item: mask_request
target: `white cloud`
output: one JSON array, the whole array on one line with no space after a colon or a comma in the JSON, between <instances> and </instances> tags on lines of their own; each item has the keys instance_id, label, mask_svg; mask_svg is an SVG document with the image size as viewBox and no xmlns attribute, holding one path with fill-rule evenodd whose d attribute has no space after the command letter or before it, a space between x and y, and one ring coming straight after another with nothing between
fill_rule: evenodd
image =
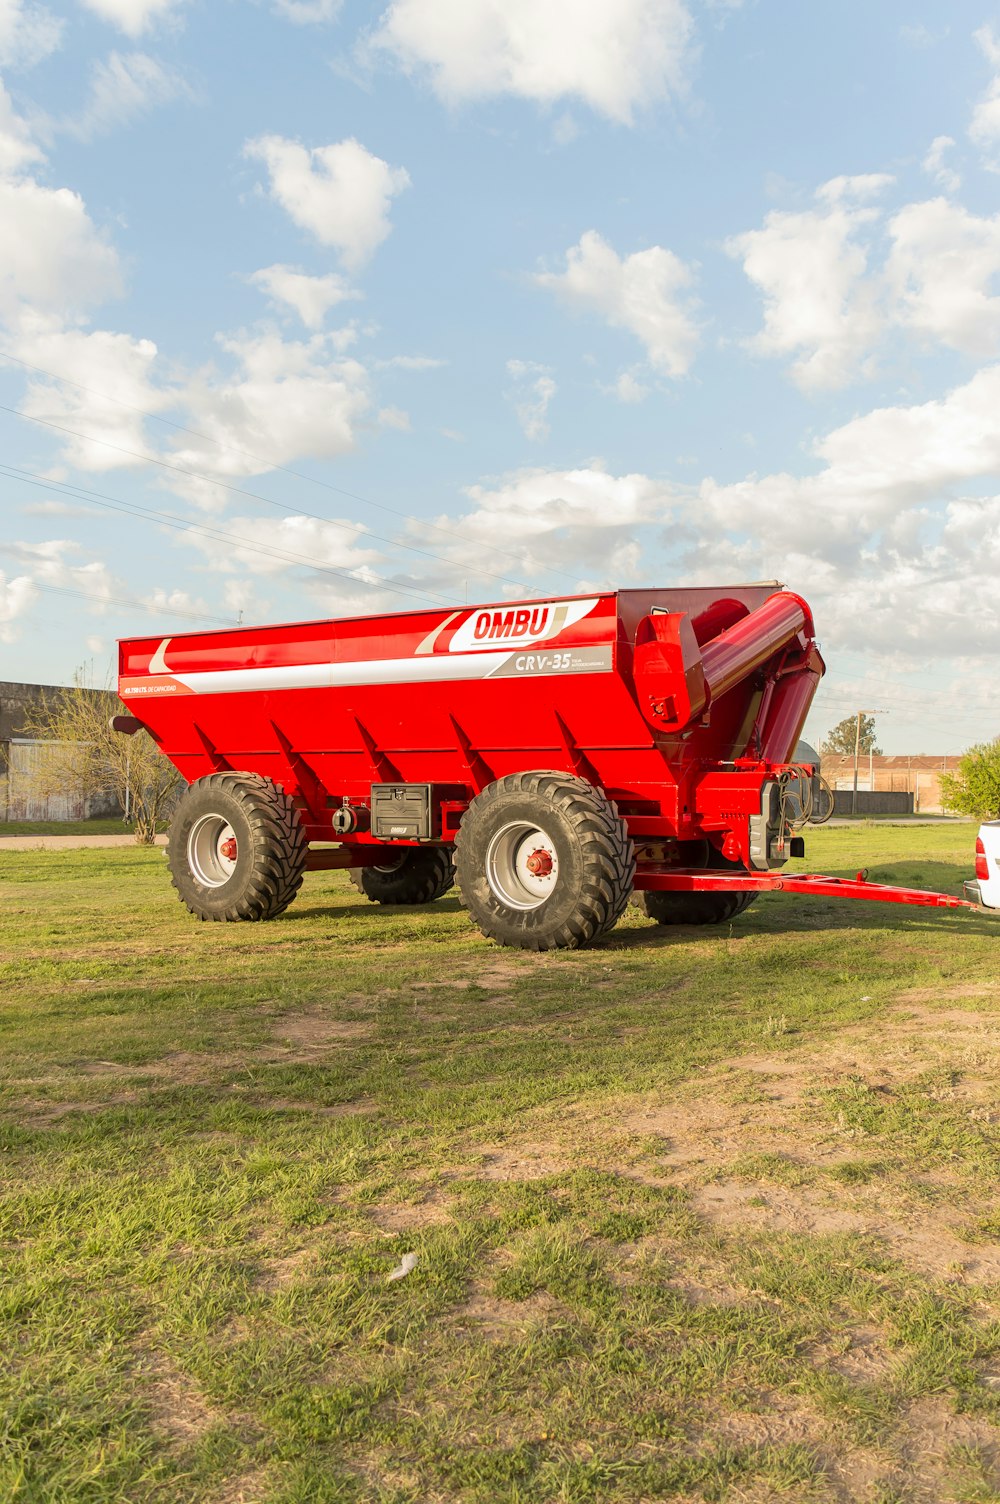
<instances>
[{"instance_id":1,"label":"white cloud","mask_svg":"<svg viewBox=\"0 0 1000 1504\"><path fill-rule=\"evenodd\" d=\"M52 15L44 6L27 4L22 0L0 0L0 67L31 67L55 51L61 42L64 23Z\"/></svg>"},{"instance_id":2,"label":"white cloud","mask_svg":"<svg viewBox=\"0 0 1000 1504\"><path fill-rule=\"evenodd\" d=\"M750 345L764 355L793 355L792 379L805 389L839 387L866 368L869 352L883 325L874 289L867 283L868 252L858 233L877 219L877 211L852 201L872 198L889 180L876 174L860 178L836 178L816 193L822 207L801 212L771 211L761 229L731 237L726 243L727 252L741 260L746 274L764 296L764 327Z\"/></svg>"},{"instance_id":3,"label":"white cloud","mask_svg":"<svg viewBox=\"0 0 1000 1504\"><path fill-rule=\"evenodd\" d=\"M991 219L978 217L940 197L928 202L908 205L893 218L889 227L893 242L887 270L892 288L898 300L898 319L914 329L974 356L990 356L1000 347L1000 296L991 292L991 285L1000 272L1000 214Z\"/></svg>"},{"instance_id":4,"label":"white cloud","mask_svg":"<svg viewBox=\"0 0 1000 1504\"><path fill-rule=\"evenodd\" d=\"M946 192L956 193L961 187L961 179L958 173L945 163L945 154L957 144L951 136L943 135L934 138L921 166Z\"/></svg>"},{"instance_id":5,"label":"white cloud","mask_svg":"<svg viewBox=\"0 0 1000 1504\"><path fill-rule=\"evenodd\" d=\"M922 23L900 25L899 32L901 39L909 45L920 50L925 50L935 45L940 38ZM942 35L947 35L947 27Z\"/></svg>"},{"instance_id":6,"label":"white cloud","mask_svg":"<svg viewBox=\"0 0 1000 1504\"><path fill-rule=\"evenodd\" d=\"M375 363L378 368L388 369L393 368L411 371L420 371L440 368L447 363L443 360L435 357L399 355L376 361Z\"/></svg>"},{"instance_id":7,"label":"white cloud","mask_svg":"<svg viewBox=\"0 0 1000 1504\"><path fill-rule=\"evenodd\" d=\"M642 342L651 363L662 373L675 377L683 376L691 365L699 336L692 299L686 294L694 279L693 270L670 250L657 246L622 258L595 230L583 233L579 243L567 251L565 273L536 273L534 282L552 290L570 304L602 315L612 326L628 330Z\"/></svg>"},{"instance_id":8,"label":"white cloud","mask_svg":"<svg viewBox=\"0 0 1000 1504\"><path fill-rule=\"evenodd\" d=\"M381 558L378 549L365 543L363 527L347 519L322 519L294 514L282 518L238 515L226 518L224 539L191 530L180 535L180 541L195 548L207 558L213 571L228 574L244 571L250 575L278 577L293 569L297 571L323 565L338 569L363 571Z\"/></svg>"},{"instance_id":9,"label":"white cloud","mask_svg":"<svg viewBox=\"0 0 1000 1504\"><path fill-rule=\"evenodd\" d=\"M377 413L377 420L380 426L403 432L410 432L412 427L409 415L406 411L396 407L384 407Z\"/></svg>"},{"instance_id":10,"label":"white cloud","mask_svg":"<svg viewBox=\"0 0 1000 1504\"><path fill-rule=\"evenodd\" d=\"M374 33L372 45L393 55L406 72L426 74L434 91L449 104L507 93L548 104L573 96L610 119L629 124L637 110L683 90L694 24L682 0L393 0Z\"/></svg>"},{"instance_id":11,"label":"white cloud","mask_svg":"<svg viewBox=\"0 0 1000 1504\"><path fill-rule=\"evenodd\" d=\"M546 417L549 405L557 390L556 382L552 379L550 367L511 358L506 364L507 373L513 384L506 397L512 404L519 423L526 437L533 442L548 437L549 427Z\"/></svg>"},{"instance_id":12,"label":"white cloud","mask_svg":"<svg viewBox=\"0 0 1000 1504\"><path fill-rule=\"evenodd\" d=\"M214 480L238 481L305 458L331 458L354 448L356 430L371 406L368 375L361 363L343 356L343 330L315 336L304 342L284 341L275 331L216 338L231 366L227 373L208 367L186 378L164 374L154 343L105 330L66 329L52 321L26 315L13 342L13 352L24 361L67 378L62 381L31 375L20 410L75 433L53 433L67 463L93 472L138 466L157 461L167 465L158 478L170 489L208 510L223 510L230 497ZM180 432L165 445L159 428L149 429L146 416L172 411L195 432ZM405 415L388 408L382 418L385 426L403 426Z\"/></svg>"},{"instance_id":13,"label":"white cloud","mask_svg":"<svg viewBox=\"0 0 1000 1504\"><path fill-rule=\"evenodd\" d=\"M984 26L975 32L974 38L982 54L996 71L984 94L975 106L968 132L970 139L984 151L986 165L1000 171L1000 165L992 154L1000 145L1000 41L989 26Z\"/></svg>"},{"instance_id":14,"label":"white cloud","mask_svg":"<svg viewBox=\"0 0 1000 1504\"><path fill-rule=\"evenodd\" d=\"M92 67L89 94L80 117L63 127L81 139L88 140L129 122L147 111L180 97L190 97L190 90L179 74L142 52L120 53L114 51Z\"/></svg>"},{"instance_id":15,"label":"white cloud","mask_svg":"<svg viewBox=\"0 0 1000 1504\"><path fill-rule=\"evenodd\" d=\"M568 111L564 111L553 121L551 129L551 136L554 146L563 147L571 145L578 137L581 131L575 119Z\"/></svg>"},{"instance_id":16,"label":"white cloud","mask_svg":"<svg viewBox=\"0 0 1000 1504\"><path fill-rule=\"evenodd\" d=\"M781 578L808 598L831 658L846 650L925 662L946 660L957 675L957 656L1000 652L1000 604L983 585L1000 575L1000 497L967 494L1000 472L1000 367L997 363L934 402L878 408L828 433L814 447L818 469L811 475L772 474L723 485L708 477L694 490L639 474L615 476L595 463L572 471L526 469L468 489L469 511L437 520L473 541L443 545L451 558L474 576L485 546L500 539L518 554L525 572L549 568L556 556L562 571L578 571L581 587L655 578L651 561L668 548L670 561L655 568L661 579L715 585L727 578ZM795 516L816 519L812 528L788 527ZM983 658L978 669L991 671L992 658Z\"/></svg>"},{"instance_id":17,"label":"white cloud","mask_svg":"<svg viewBox=\"0 0 1000 1504\"><path fill-rule=\"evenodd\" d=\"M623 371L619 376L614 386L613 390L619 401L628 404L636 404L642 402L649 394L650 388L642 383L633 372Z\"/></svg>"},{"instance_id":18,"label":"white cloud","mask_svg":"<svg viewBox=\"0 0 1000 1504\"><path fill-rule=\"evenodd\" d=\"M910 407L878 408L832 432L816 446L816 453L829 463L825 485L846 494L856 490L859 506L881 502L892 507L901 496L914 500L941 493L954 484L1000 472L1000 432L995 415L1000 408L1000 364L983 367L966 384L956 387L946 397Z\"/></svg>"},{"instance_id":19,"label":"white cloud","mask_svg":"<svg viewBox=\"0 0 1000 1504\"><path fill-rule=\"evenodd\" d=\"M66 188L50 189L28 179L21 181L0 181L0 319L12 320L27 307L71 317L121 290L121 275L116 251L95 228L79 195Z\"/></svg>"},{"instance_id":20,"label":"white cloud","mask_svg":"<svg viewBox=\"0 0 1000 1504\"><path fill-rule=\"evenodd\" d=\"M130 37L137 37L160 21L171 17L185 0L82 0L83 4L101 19L115 26Z\"/></svg>"},{"instance_id":21,"label":"white cloud","mask_svg":"<svg viewBox=\"0 0 1000 1504\"><path fill-rule=\"evenodd\" d=\"M298 142L272 135L248 141L245 154L266 164L271 196L282 206L297 225L314 235L322 244L335 248L348 270L356 270L367 261L392 230L389 217L392 198L409 186L410 178L405 169L389 165L352 138L310 150Z\"/></svg>"},{"instance_id":22,"label":"white cloud","mask_svg":"<svg viewBox=\"0 0 1000 1504\"><path fill-rule=\"evenodd\" d=\"M516 550L525 579L552 571L554 557L559 559L561 572L580 569L608 584L635 578L642 568L641 550L636 540L636 528L648 523L667 523L677 510L678 494L665 484L642 475L612 476L596 462L573 470L522 469L466 490L472 509L457 517L436 517L433 522L460 532L463 540L444 540L439 532L410 528L421 542L446 555L473 581L482 567L496 567L495 555L488 550L501 539L506 550ZM506 574L519 567L504 560L501 565ZM495 581L484 580L483 589L495 592Z\"/></svg>"},{"instance_id":23,"label":"white cloud","mask_svg":"<svg viewBox=\"0 0 1000 1504\"><path fill-rule=\"evenodd\" d=\"M16 174L30 163L40 161L44 153L31 141L28 125L15 112L9 96L0 79L0 175Z\"/></svg>"},{"instance_id":24,"label":"white cloud","mask_svg":"<svg viewBox=\"0 0 1000 1504\"><path fill-rule=\"evenodd\" d=\"M20 628L14 624L17 619L25 614L38 598L38 591L31 577L27 575L18 575L8 579L4 572L0 570L0 642L13 643L20 634Z\"/></svg>"},{"instance_id":25,"label":"white cloud","mask_svg":"<svg viewBox=\"0 0 1000 1504\"><path fill-rule=\"evenodd\" d=\"M219 338L220 347L233 361L235 369L229 377L207 370L189 382L184 391L185 404L197 415L196 427L204 437L182 435L167 457L177 465L220 478L241 478L307 458L332 458L354 448L356 427L371 405L367 372L359 362L338 356L335 336L316 335L304 342L284 341L274 333ZM222 505L225 498L218 488L177 478L170 485L207 507Z\"/></svg>"},{"instance_id":26,"label":"white cloud","mask_svg":"<svg viewBox=\"0 0 1000 1504\"><path fill-rule=\"evenodd\" d=\"M297 268L281 264L276 264L253 273L248 279L250 283L260 288L272 302L292 308L306 327L313 331L321 327L330 308L344 301L360 299L361 294L351 288L344 278L335 273L319 276L306 274Z\"/></svg>"},{"instance_id":27,"label":"white cloud","mask_svg":"<svg viewBox=\"0 0 1000 1504\"><path fill-rule=\"evenodd\" d=\"M927 658L1000 650L1000 606L982 586L1000 570L1000 502L963 496L963 488L1000 471L1000 434L994 417L1000 397L1000 366L990 366L940 399L917 405L877 409L829 433L814 448L825 467L809 477L775 474L727 485L703 481L697 504L704 549L690 555L697 579L707 583L728 567L750 576L783 578L802 590L814 607L824 640L839 649L922 655ZM799 515L823 519L809 537L788 528L788 519Z\"/></svg>"},{"instance_id":28,"label":"white cloud","mask_svg":"<svg viewBox=\"0 0 1000 1504\"><path fill-rule=\"evenodd\" d=\"M333 21L340 12L342 0L274 0L274 9L277 14L298 25L321 24Z\"/></svg>"},{"instance_id":29,"label":"white cloud","mask_svg":"<svg viewBox=\"0 0 1000 1504\"><path fill-rule=\"evenodd\" d=\"M46 516L79 517L92 516L96 515L94 508L81 504L51 499L42 501L27 503L18 508L25 516Z\"/></svg>"},{"instance_id":30,"label":"white cloud","mask_svg":"<svg viewBox=\"0 0 1000 1504\"><path fill-rule=\"evenodd\" d=\"M885 333L903 328L974 356L994 355L1000 341L1000 299L992 288L1000 270L1000 217L978 217L945 197L908 204L886 220L881 210L855 201L874 197L890 180L871 174L863 178L838 178L819 189L820 208L796 213L775 211L767 216L763 228L731 238L726 245L764 296L764 327L749 345L766 356L792 356L791 376L803 389L834 388L872 373L875 353ZM949 138L938 138L936 162Z\"/></svg>"},{"instance_id":31,"label":"white cloud","mask_svg":"<svg viewBox=\"0 0 1000 1504\"><path fill-rule=\"evenodd\" d=\"M86 439L67 434L54 436L62 442L64 458L77 468L95 472L136 466L142 462L122 450L148 454L153 446L147 436L142 411L157 413L170 406L174 396L155 381L156 344L111 331L68 329L29 320L22 327L14 345L15 354L29 363L58 373L67 380L57 382L36 374L31 375L20 410L90 436Z\"/></svg>"},{"instance_id":32,"label":"white cloud","mask_svg":"<svg viewBox=\"0 0 1000 1504\"><path fill-rule=\"evenodd\" d=\"M4 545L4 552L28 565L34 585L46 585L79 591L91 599L90 610L101 610L113 595L121 592L122 586L114 577L106 564L98 559L81 564L72 563L65 557L81 553L81 544L75 540L63 538L31 543L22 542Z\"/></svg>"}]
</instances>

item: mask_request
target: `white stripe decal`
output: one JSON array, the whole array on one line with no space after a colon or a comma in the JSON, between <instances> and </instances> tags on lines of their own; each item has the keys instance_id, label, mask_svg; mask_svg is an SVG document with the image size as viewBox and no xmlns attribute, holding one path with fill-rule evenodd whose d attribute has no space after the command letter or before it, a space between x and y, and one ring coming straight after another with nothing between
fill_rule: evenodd
<instances>
[{"instance_id":1,"label":"white stripe decal","mask_svg":"<svg viewBox=\"0 0 1000 1504\"><path fill-rule=\"evenodd\" d=\"M393 684L484 679L525 656L505 650L490 652L477 652L459 655L441 654L419 658L405 658L220 670L184 672L171 671L171 677L194 694L261 692L292 689L375 686ZM571 669L571 662L544 664L533 659L529 667L535 672L543 673ZM601 656L600 669L611 670L610 645L588 650ZM548 657L569 659L569 652ZM596 659L590 666L590 672L597 668ZM581 663L579 669L585 672L589 669Z\"/></svg>"},{"instance_id":2,"label":"white stripe decal","mask_svg":"<svg viewBox=\"0 0 1000 1504\"><path fill-rule=\"evenodd\" d=\"M171 638L163 639L150 660L148 674L166 674L171 673L165 661L165 652L170 643Z\"/></svg>"},{"instance_id":3,"label":"white stripe decal","mask_svg":"<svg viewBox=\"0 0 1000 1504\"><path fill-rule=\"evenodd\" d=\"M472 654L460 657L441 655L420 660L409 658L195 672L187 673L174 671L173 677L195 693L202 694L375 685L398 683L484 678L510 656L508 651L487 654Z\"/></svg>"}]
</instances>

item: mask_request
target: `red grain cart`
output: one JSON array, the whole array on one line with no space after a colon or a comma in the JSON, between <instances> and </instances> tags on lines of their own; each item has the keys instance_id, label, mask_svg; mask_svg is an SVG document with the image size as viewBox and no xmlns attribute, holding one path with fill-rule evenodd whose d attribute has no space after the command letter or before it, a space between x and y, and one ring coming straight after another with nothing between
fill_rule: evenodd
<instances>
[{"instance_id":1,"label":"red grain cart","mask_svg":"<svg viewBox=\"0 0 1000 1504\"><path fill-rule=\"evenodd\" d=\"M779 869L804 846L794 829L811 805L815 768L790 761L823 669L807 603L777 585L641 590L130 640L121 641L119 693L131 712L119 729L146 727L189 784L171 825L168 857L174 885L191 912L203 920L271 919L288 907L307 869L345 867L367 896L382 903L427 903L457 883L464 903L483 933L504 944L539 950L588 944L616 924L634 891L645 912L662 923L715 923L734 918L765 888L972 908L960 898L814 876L785 877Z\"/></svg>"}]
</instances>

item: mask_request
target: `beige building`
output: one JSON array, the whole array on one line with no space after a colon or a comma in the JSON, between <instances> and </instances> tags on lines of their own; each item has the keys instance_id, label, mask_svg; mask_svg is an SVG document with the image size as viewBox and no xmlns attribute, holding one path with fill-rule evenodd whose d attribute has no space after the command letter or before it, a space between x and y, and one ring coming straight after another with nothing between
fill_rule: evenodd
<instances>
[{"instance_id":1,"label":"beige building","mask_svg":"<svg viewBox=\"0 0 1000 1504\"><path fill-rule=\"evenodd\" d=\"M943 813L940 796L940 775L944 772L955 773L960 755L919 755L861 756L858 767L858 789L891 792L904 792L914 795L914 813ZM854 755L824 753L821 762L822 774L834 789L849 790L853 787Z\"/></svg>"}]
</instances>

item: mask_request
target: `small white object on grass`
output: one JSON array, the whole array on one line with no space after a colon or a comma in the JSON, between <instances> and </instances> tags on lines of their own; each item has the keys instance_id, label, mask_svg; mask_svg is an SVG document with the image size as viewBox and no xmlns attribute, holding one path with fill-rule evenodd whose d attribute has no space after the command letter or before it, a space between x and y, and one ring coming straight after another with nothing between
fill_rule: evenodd
<instances>
[{"instance_id":1,"label":"small white object on grass","mask_svg":"<svg viewBox=\"0 0 1000 1504\"><path fill-rule=\"evenodd\" d=\"M418 1255L412 1252L403 1255L400 1263L396 1268L392 1270L388 1276L388 1282L392 1282L400 1279L406 1276L415 1268L418 1261Z\"/></svg>"}]
</instances>

